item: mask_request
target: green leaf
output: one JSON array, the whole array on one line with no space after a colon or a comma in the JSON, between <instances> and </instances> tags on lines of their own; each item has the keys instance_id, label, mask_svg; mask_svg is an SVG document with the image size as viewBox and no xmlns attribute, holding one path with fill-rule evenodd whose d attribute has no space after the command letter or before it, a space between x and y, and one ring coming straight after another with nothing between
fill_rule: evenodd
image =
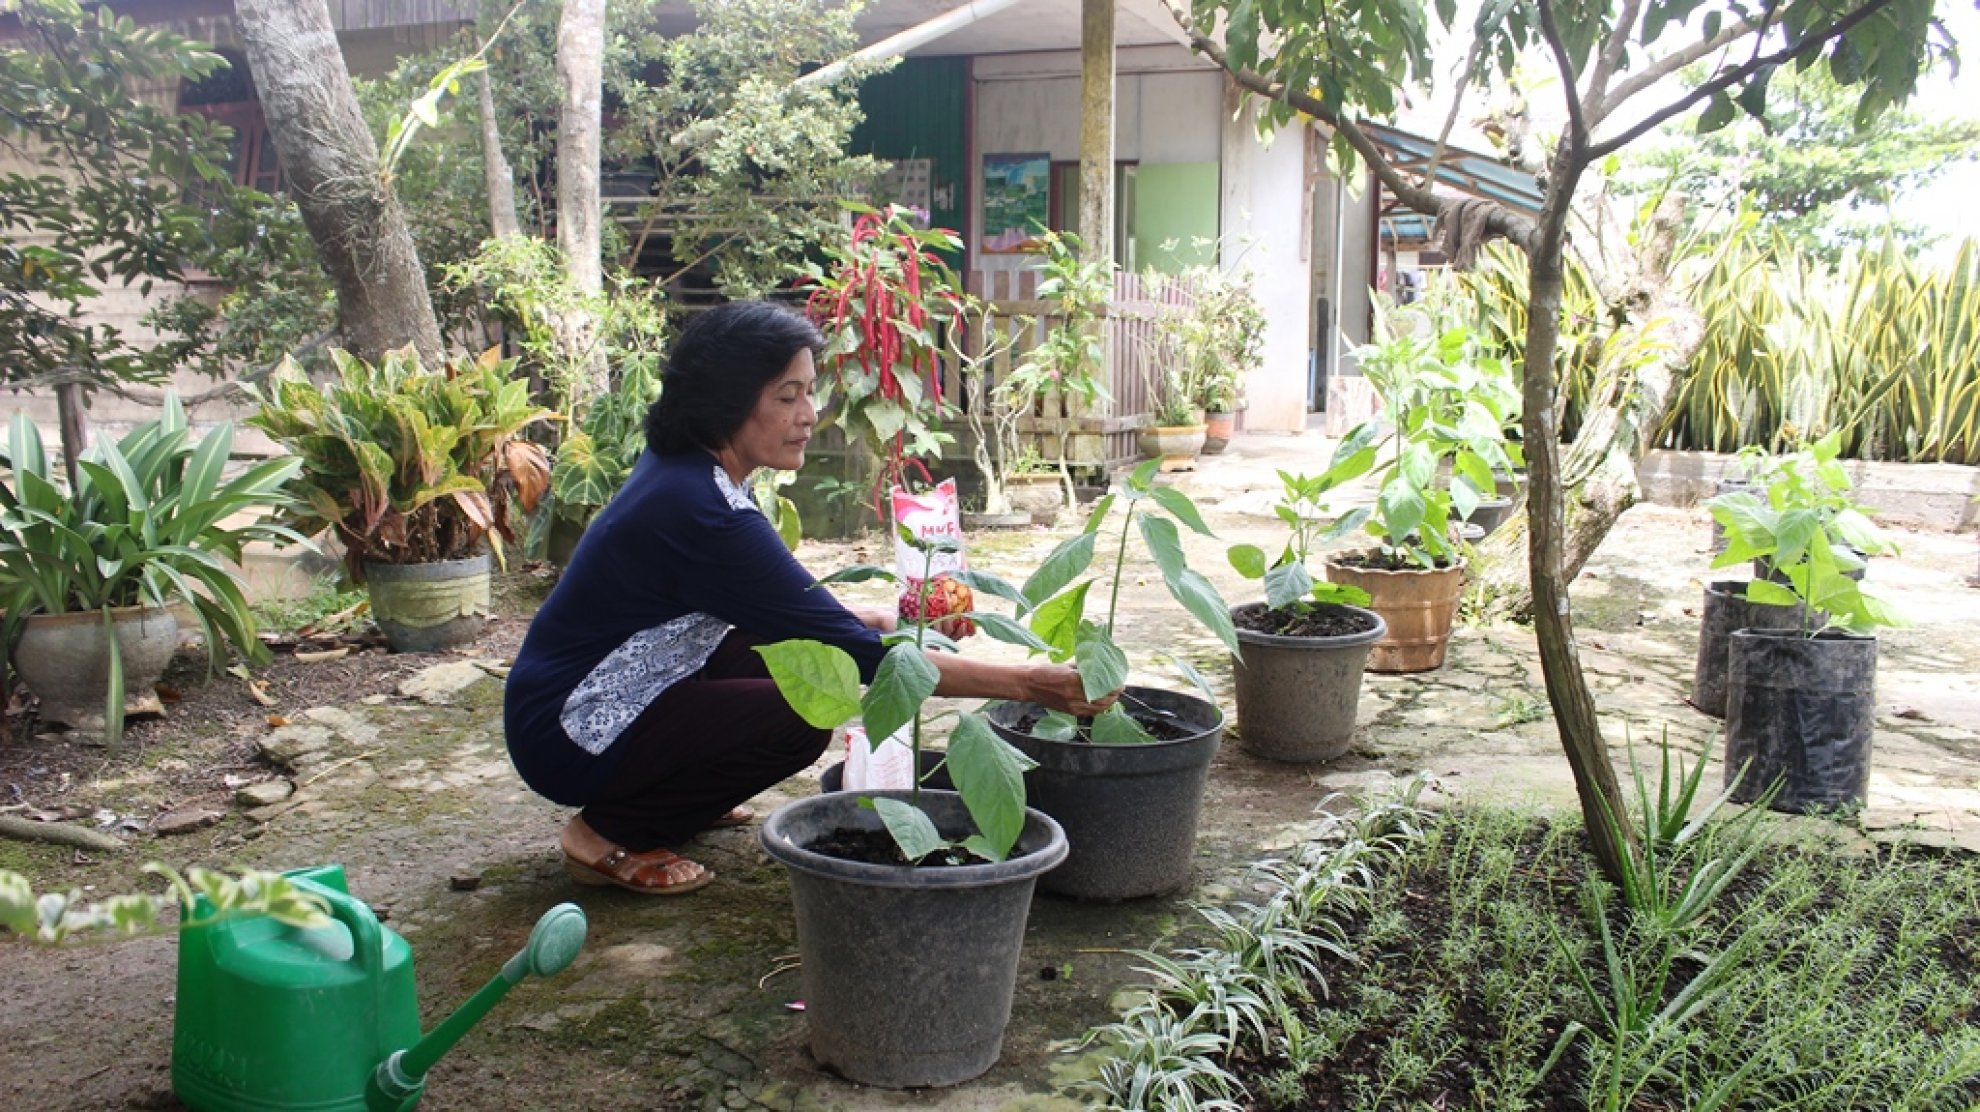
<instances>
[{"instance_id":1,"label":"green leaf","mask_svg":"<svg viewBox=\"0 0 1980 1112\"><path fill-rule=\"evenodd\" d=\"M983 632L995 640L1024 647L1038 652L1050 652L1053 646L1019 622L1004 615L988 612L973 611L964 615L976 623Z\"/></svg>"},{"instance_id":2,"label":"green leaf","mask_svg":"<svg viewBox=\"0 0 1980 1112\"><path fill-rule=\"evenodd\" d=\"M1263 579L1267 573L1266 554L1258 546L1249 544L1240 544L1231 547L1227 553L1227 558L1232 567L1241 575L1249 579Z\"/></svg>"},{"instance_id":3,"label":"green leaf","mask_svg":"<svg viewBox=\"0 0 1980 1112\"><path fill-rule=\"evenodd\" d=\"M1026 798L1023 774L1037 764L993 731L980 714L965 714L958 722L948 745L947 768L979 832L995 854L981 854L992 860L1004 860L1023 830Z\"/></svg>"},{"instance_id":4,"label":"green leaf","mask_svg":"<svg viewBox=\"0 0 1980 1112\"><path fill-rule=\"evenodd\" d=\"M932 821L923 811L904 801L885 797L869 797L871 803L905 857L911 862L917 862L947 845Z\"/></svg>"},{"instance_id":5,"label":"green leaf","mask_svg":"<svg viewBox=\"0 0 1980 1112\"><path fill-rule=\"evenodd\" d=\"M1131 744L1145 744L1157 740L1146 729L1128 715L1120 705L1116 704L1094 719L1089 735L1094 744L1112 745Z\"/></svg>"},{"instance_id":6,"label":"green leaf","mask_svg":"<svg viewBox=\"0 0 1980 1112\"><path fill-rule=\"evenodd\" d=\"M861 706L858 668L850 655L837 647L810 640L792 640L756 647L778 688L794 711L814 728L830 729L842 724L860 712Z\"/></svg>"},{"instance_id":7,"label":"green leaf","mask_svg":"<svg viewBox=\"0 0 1980 1112\"><path fill-rule=\"evenodd\" d=\"M1022 617L1030 608L1031 604L1019 588L1002 578L990 573L969 569L964 569L951 574L954 578L971 587L974 592L990 595L1011 602L1016 606L1018 616Z\"/></svg>"},{"instance_id":8,"label":"green leaf","mask_svg":"<svg viewBox=\"0 0 1980 1112\"><path fill-rule=\"evenodd\" d=\"M877 579L891 583L899 581L896 574L889 569L875 565L857 565L833 572L818 579L816 584L821 586L835 584L853 584Z\"/></svg>"},{"instance_id":9,"label":"green leaf","mask_svg":"<svg viewBox=\"0 0 1980 1112\"><path fill-rule=\"evenodd\" d=\"M1748 601L1758 604L1791 606L1797 604L1801 599L1788 587L1769 580L1753 580L1747 584L1745 595Z\"/></svg>"},{"instance_id":10,"label":"green leaf","mask_svg":"<svg viewBox=\"0 0 1980 1112\"><path fill-rule=\"evenodd\" d=\"M1160 459L1153 459L1144 462L1135 468L1125 483L1130 501L1146 496L1152 491L1154 480L1160 465Z\"/></svg>"},{"instance_id":11,"label":"green leaf","mask_svg":"<svg viewBox=\"0 0 1980 1112\"><path fill-rule=\"evenodd\" d=\"M1179 532L1173 522L1153 514L1142 513L1136 515L1136 522L1155 562L1165 578L1175 575L1186 567L1185 555L1181 546Z\"/></svg>"},{"instance_id":12,"label":"green leaf","mask_svg":"<svg viewBox=\"0 0 1980 1112\"><path fill-rule=\"evenodd\" d=\"M1124 653L1097 623L1082 622L1075 647L1075 665L1082 681L1083 692L1090 702L1123 688L1128 674L1128 662Z\"/></svg>"},{"instance_id":13,"label":"green leaf","mask_svg":"<svg viewBox=\"0 0 1980 1112\"><path fill-rule=\"evenodd\" d=\"M1077 719L1071 715L1058 711L1048 711L1033 727L1031 732L1033 737L1050 740L1069 741L1076 736L1079 728Z\"/></svg>"},{"instance_id":14,"label":"green leaf","mask_svg":"<svg viewBox=\"0 0 1980 1112\"><path fill-rule=\"evenodd\" d=\"M1268 607L1275 610L1306 598L1313 589L1314 581L1305 566L1297 562L1287 562L1271 569L1265 576L1266 599Z\"/></svg>"},{"instance_id":15,"label":"green leaf","mask_svg":"<svg viewBox=\"0 0 1980 1112\"><path fill-rule=\"evenodd\" d=\"M1082 531L1088 534L1096 533L1117 500L1117 496L1111 492L1098 499L1089 514L1084 524Z\"/></svg>"},{"instance_id":16,"label":"green leaf","mask_svg":"<svg viewBox=\"0 0 1980 1112\"><path fill-rule=\"evenodd\" d=\"M1074 652L1086 598L1093 581L1087 580L1068 592L1055 596L1032 612L1029 620L1034 633L1052 647L1054 660L1063 660Z\"/></svg>"},{"instance_id":17,"label":"green leaf","mask_svg":"<svg viewBox=\"0 0 1980 1112\"><path fill-rule=\"evenodd\" d=\"M1083 533L1060 544L1027 580L1022 590L1024 597L1036 606L1058 593L1062 588L1087 570L1091 563L1094 553L1096 537L1094 533Z\"/></svg>"},{"instance_id":18,"label":"green leaf","mask_svg":"<svg viewBox=\"0 0 1980 1112\"><path fill-rule=\"evenodd\" d=\"M1185 568L1173 577L1165 577L1164 581L1173 597L1224 643L1233 655L1242 656L1229 613L1227 605L1207 578L1195 570Z\"/></svg>"},{"instance_id":19,"label":"green leaf","mask_svg":"<svg viewBox=\"0 0 1980 1112\"><path fill-rule=\"evenodd\" d=\"M1705 111L1700 115L1697 126L1698 133L1705 134L1719 130L1731 123L1736 114L1736 107L1733 101L1721 92L1712 96Z\"/></svg>"},{"instance_id":20,"label":"green leaf","mask_svg":"<svg viewBox=\"0 0 1980 1112\"><path fill-rule=\"evenodd\" d=\"M1172 487L1156 487L1150 493L1150 497L1189 528L1203 536L1214 536L1191 500L1181 491Z\"/></svg>"},{"instance_id":21,"label":"green leaf","mask_svg":"<svg viewBox=\"0 0 1980 1112\"><path fill-rule=\"evenodd\" d=\"M903 643L892 646L883 658L860 704L862 719L870 739L878 743L912 721L926 699L933 694L940 677L938 669L916 645Z\"/></svg>"}]
</instances>

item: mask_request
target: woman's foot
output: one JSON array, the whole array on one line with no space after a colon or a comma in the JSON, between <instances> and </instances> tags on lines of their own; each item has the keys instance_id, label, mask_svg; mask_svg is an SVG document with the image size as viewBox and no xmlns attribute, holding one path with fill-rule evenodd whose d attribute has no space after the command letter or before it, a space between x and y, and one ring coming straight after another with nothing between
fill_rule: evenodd
<instances>
[{"instance_id":1,"label":"woman's foot","mask_svg":"<svg viewBox=\"0 0 1980 1112\"><path fill-rule=\"evenodd\" d=\"M580 816L573 816L559 837L568 872L577 883L589 886L614 886L642 894L657 895L679 895L704 887L715 877L709 870L663 847L639 853L633 853L609 841L591 829Z\"/></svg>"},{"instance_id":2,"label":"woman's foot","mask_svg":"<svg viewBox=\"0 0 1980 1112\"><path fill-rule=\"evenodd\" d=\"M710 828L729 828L743 826L754 820L756 816L755 812L745 805L738 805L710 823Z\"/></svg>"}]
</instances>

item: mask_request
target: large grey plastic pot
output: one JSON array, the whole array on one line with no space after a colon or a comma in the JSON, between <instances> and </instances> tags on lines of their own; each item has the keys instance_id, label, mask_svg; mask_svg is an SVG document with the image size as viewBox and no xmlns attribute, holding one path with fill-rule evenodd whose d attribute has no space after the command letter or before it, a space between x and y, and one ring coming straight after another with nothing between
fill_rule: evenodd
<instances>
[{"instance_id":1,"label":"large grey plastic pot","mask_svg":"<svg viewBox=\"0 0 1980 1112\"><path fill-rule=\"evenodd\" d=\"M471 642L481 632L491 608L489 555L483 554L465 559L418 564L394 565L367 562L364 568L372 615L394 652L437 652Z\"/></svg>"},{"instance_id":2,"label":"large grey plastic pot","mask_svg":"<svg viewBox=\"0 0 1980 1112\"><path fill-rule=\"evenodd\" d=\"M1732 634L1726 734L1726 776L1734 801L1750 803L1778 779L1783 785L1771 809L1792 812L1861 807L1867 798L1875 708L1876 638L1831 631L1808 638L1793 630L1747 629ZM1750 760L1746 774L1732 782Z\"/></svg>"},{"instance_id":3,"label":"large grey plastic pot","mask_svg":"<svg viewBox=\"0 0 1980 1112\"><path fill-rule=\"evenodd\" d=\"M1485 536L1495 532L1511 515L1515 503L1511 497L1495 495L1481 500L1466 520L1468 524L1479 527Z\"/></svg>"},{"instance_id":4,"label":"large grey plastic pot","mask_svg":"<svg viewBox=\"0 0 1980 1112\"><path fill-rule=\"evenodd\" d=\"M1089 899L1127 899L1173 891L1188 883L1207 772L1221 739L1225 715L1215 706L1198 698L1158 689L1130 686L1125 693L1132 700L1171 714L1191 734L1179 740L1141 744L1105 745L1046 739L1019 732L1015 726L1036 704L1011 702L992 706L986 714L994 731L1039 764L1025 775L1028 802L1063 825L1071 848L1064 864L1041 879L1040 887L1051 893Z\"/></svg>"},{"instance_id":5,"label":"large grey plastic pot","mask_svg":"<svg viewBox=\"0 0 1980 1112\"><path fill-rule=\"evenodd\" d=\"M100 609L52 615L42 614L25 617L13 664L28 688L38 697L40 719L72 726L98 726L104 721L109 685L108 641ZM180 626L171 608L132 606L110 611L119 648L127 711L159 709L153 690L180 644Z\"/></svg>"},{"instance_id":6,"label":"large grey plastic pot","mask_svg":"<svg viewBox=\"0 0 1980 1112\"><path fill-rule=\"evenodd\" d=\"M1332 760L1346 752L1352 740L1363 673L1373 644L1386 635L1387 625L1377 613L1356 607L1329 604L1318 609L1365 616L1374 625L1364 632L1345 636L1307 637L1266 634L1238 627L1237 636L1243 647L1243 658L1232 657L1239 744L1247 751L1271 760L1308 763ZM1231 608L1233 620L1266 610L1264 602Z\"/></svg>"},{"instance_id":7,"label":"large grey plastic pot","mask_svg":"<svg viewBox=\"0 0 1980 1112\"><path fill-rule=\"evenodd\" d=\"M953 1085L978 1076L997 1061L1011 1008L1028 911L1037 877L1063 860L1068 847L1064 831L1046 815L1028 808L1022 833L1010 859L1004 863L924 868L868 864L824 856L803 847L836 828L882 829L878 813L859 804L867 794L906 800L909 792L837 793L802 798L775 811L763 825L759 839L766 852L789 869L802 967L802 989L813 1054L821 1064L858 1083L893 1088ZM958 839L975 830L958 794L923 790L922 805L945 838Z\"/></svg>"},{"instance_id":8,"label":"large grey plastic pot","mask_svg":"<svg viewBox=\"0 0 1980 1112\"><path fill-rule=\"evenodd\" d=\"M1784 606L1751 602L1744 597L1745 581L1713 581L1705 589L1691 703L1697 709L1715 718L1726 718L1729 677L1729 650L1731 635L1738 630L1750 628L1798 629L1803 625L1804 605Z\"/></svg>"}]
</instances>

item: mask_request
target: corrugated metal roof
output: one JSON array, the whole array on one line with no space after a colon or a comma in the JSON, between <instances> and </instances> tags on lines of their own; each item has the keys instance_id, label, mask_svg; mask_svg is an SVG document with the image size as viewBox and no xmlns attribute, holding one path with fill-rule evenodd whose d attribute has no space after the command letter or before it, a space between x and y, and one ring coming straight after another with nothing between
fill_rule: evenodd
<instances>
[{"instance_id":1,"label":"corrugated metal roof","mask_svg":"<svg viewBox=\"0 0 1980 1112\"><path fill-rule=\"evenodd\" d=\"M1500 202L1530 215L1537 215L1543 199L1533 175L1506 165L1498 158L1447 144L1434 174L1438 184L1478 197ZM1394 165L1406 174L1420 175L1437 149L1436 140L1376 123L1364 122L1361 126L1374 142L1388 152Z\"/></svg>"}]
</instances>

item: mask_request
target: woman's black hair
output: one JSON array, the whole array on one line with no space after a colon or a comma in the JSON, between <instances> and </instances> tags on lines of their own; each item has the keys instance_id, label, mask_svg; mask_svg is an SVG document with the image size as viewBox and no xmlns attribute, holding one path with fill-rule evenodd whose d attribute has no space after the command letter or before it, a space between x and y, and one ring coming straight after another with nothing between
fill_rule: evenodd
<instances>
[{"instance_id":1,"label":"woman's black hair","mask_svg":"<svg viewBox=\"0 0 1980 1112\"><path fill-rule=\"evenodd\" d=\"M696 450L716 451L722 448L750 416L764 388L783 373L800 350L810 349L815 358L823 348L823 336L810 321L787 307L767 301L736 301L695 314L673 345L663 374L661 396L648 410L644 426L649 449L657 454L678 454Z\"/></svg>"}]
</instances>

